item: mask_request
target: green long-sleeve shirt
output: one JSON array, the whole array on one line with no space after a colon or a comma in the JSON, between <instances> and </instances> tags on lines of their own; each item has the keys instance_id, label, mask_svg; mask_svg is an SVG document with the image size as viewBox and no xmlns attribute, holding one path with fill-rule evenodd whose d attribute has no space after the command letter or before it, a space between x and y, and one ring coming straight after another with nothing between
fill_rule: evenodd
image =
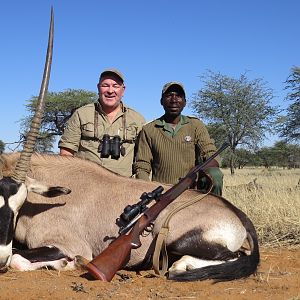
<instances>
[{"instance_id":1,"label":"green long-sleeve shirt","mask_svg":"<svg viewBox=\"0 0 300 300\"><path fill-rule=\"evenodd\" d=\"M172 133L170 126L164 122L162 117L144 125L139 137L136 160L134 164L134 172L139 179L149 180L150 173L152 172L152 180L164 183L174 184L178 182L179 178L184 177L193 166L201 160L204 161L216 151L214 140L210 138L209 134L203 122L196 118L182 115L180 122Z\"/></svg>"}]
</instances>

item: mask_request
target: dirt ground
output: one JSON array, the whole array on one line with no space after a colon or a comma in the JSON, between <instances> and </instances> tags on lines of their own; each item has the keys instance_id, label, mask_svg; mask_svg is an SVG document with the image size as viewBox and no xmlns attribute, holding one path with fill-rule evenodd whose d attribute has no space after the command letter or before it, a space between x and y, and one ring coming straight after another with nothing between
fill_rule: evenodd
<instances>
[{"instance_id":1,"label":"dirt ground","mask_svg":"<svg viewBox=\"0 0 300 300\"><path fill-rule=\"evenodd\" d=\"M59 272L52 270L41 270L29 272L20 272L11 270L4 274L0 274L0 299L49 299L53 300L58 299L217 299L270 299L274 300L279 299L300 300L300 249L295 250L279 249L261 249L261 263L257 275L244 279L231 282L212 284L212 281L182 283L169 281L165 279L153 277L147 272L138 273L122 271L110 283L106 283L91 279L87 273L81 271L65 272Z\"/></svg>"}]
</instances>

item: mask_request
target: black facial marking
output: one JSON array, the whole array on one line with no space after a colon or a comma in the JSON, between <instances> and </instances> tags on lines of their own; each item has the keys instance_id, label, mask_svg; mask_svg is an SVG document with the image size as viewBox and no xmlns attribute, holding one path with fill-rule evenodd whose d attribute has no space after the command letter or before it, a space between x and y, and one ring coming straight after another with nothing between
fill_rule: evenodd
<instances>
[{"instance_id":1,"label":"black facial marking","mask_svg":"<svg viewBox=\"0 0 300 300\"><path fill-rule=\"evenodd\" d=\"M10 209L8 205L4 205L4 206L0 208L0 245L7 245L12 241L13 237L14 227L13 229L14 216L14 212Z\"/></svg>"},{"instance_id":2,"label":"black facial marking","mask_svg":"<svg viewBox=\"0 0 300 300\"><path fill-rule=\"evenodd\" d=\"M14 213L9 206L8 201L9 198L17 193L19 189L21 184L17 182L9 177L3 177L0 181L0 196L3 197L4 201L4 205L0 209L0 245L6 245L10 243L12 241L13 237L14 228L13 227L14 217Z\"/></svg>"},{"instance_id":3,"label":"black facial marking","mask_svg":"<svg viewBox=\"0 0 300 300\"><path fill-rule=\"evenodd\" d=\"M9 199L10 196L15 195L18 191L20 187L21 183L17 183L16 181L9 177L3 177L0 181L0 196L2 196L5 200Z\"/></svg>"}]
</instances>

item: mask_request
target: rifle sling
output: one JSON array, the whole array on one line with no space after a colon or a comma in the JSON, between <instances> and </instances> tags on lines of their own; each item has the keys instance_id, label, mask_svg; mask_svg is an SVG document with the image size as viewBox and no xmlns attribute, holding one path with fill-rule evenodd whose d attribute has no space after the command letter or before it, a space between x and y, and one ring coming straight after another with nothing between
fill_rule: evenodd
<instances>
[{"instance_id":1,"label":"rifle sling","mask_svg":"<svg viewBox=\"0 0 300 300\"><path fill-rule=\"evenodd\" d=\"M171 217L181 210L203 199L211 191L212 187L212 184L209 190L206 194L200 194L190 200L185 202L180 205L177 206L172 210L170 212L165 218L162 226L158 234L153 255L153 267L155 274L160 275L158 276L163 276L167 273L168 269L168 258L166 244L167 237L169 230L169 224ZM160 258L161 256L162 265L160 270L160 268Z\"/></svg>"}]
</instances>

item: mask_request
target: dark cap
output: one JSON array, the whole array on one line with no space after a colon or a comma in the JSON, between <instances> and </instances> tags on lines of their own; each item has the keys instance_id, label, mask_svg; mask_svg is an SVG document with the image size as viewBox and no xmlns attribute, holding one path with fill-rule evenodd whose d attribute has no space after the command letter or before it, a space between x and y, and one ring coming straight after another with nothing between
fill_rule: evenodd
<instances>
[{"instance_id":1,"label":"dark cap","mask_svg":"<svg viewBox=\"0 0 300 300\"><path fill-rule=\"evenodd\" d=\"M112 74L117 76L122 82L123 84L124 80L124 77L122 73L116 69L107 69L105 70L101 73L99 79L99 83L102 80L105 75L107 75Z\"/></svg>"},{"instance_id":2,"label":"dark cap","mask_svg":"<svg viewBox=\"0 0 300 300\"><path fill-rule=\"evenodd\" d=\"M174 86L175 86L181 90L185 98L185 93L184 86L179 82L168 82L170 83L166 83L163 87L162 92L162 97L164 93L165 94L169 89L170 88Z\"/></svg>"}]
</instances>

